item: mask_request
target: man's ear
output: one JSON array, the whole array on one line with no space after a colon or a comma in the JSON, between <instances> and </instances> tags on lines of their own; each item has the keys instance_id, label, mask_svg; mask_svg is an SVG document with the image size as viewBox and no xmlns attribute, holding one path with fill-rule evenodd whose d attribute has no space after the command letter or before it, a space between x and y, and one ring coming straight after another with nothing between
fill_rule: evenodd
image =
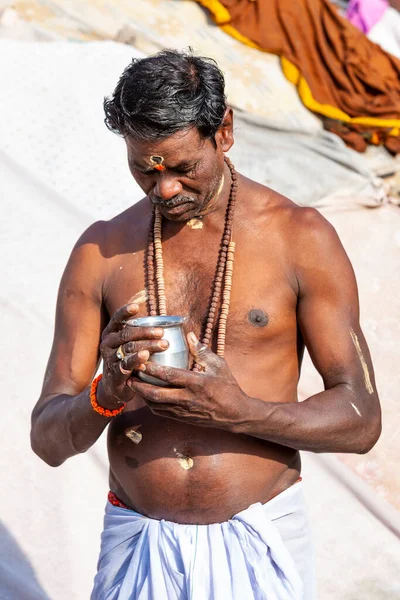
<instances>
[{"instance_id":1,"label":"man's ear","mask_svg":"<svg viewBox=\"0 0 400 600\"><path fill-rule=\"evenodd\" d=\"M224 153L228 152L234 143L233 128L233 111L231 107L227 107L225 111L224 116L222 123L217 131L215 135L215 139L218 147L220 147Z\"/></svg>"}]
</instances>

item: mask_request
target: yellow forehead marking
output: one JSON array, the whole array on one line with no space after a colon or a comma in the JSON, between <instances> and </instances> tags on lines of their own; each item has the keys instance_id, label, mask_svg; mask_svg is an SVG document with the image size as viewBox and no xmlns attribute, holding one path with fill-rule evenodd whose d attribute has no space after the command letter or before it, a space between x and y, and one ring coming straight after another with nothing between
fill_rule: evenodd
<instances>
[{"instance_id":1,"label":"yellow forehead marking","mask_svg":"<svg viewBox=\"0 0 400 600\"><path fill-rule=\"evenodd\" d=\"M358 338L355 332L351 328L350 335L359 357L362 366L364 377L365 386L369 394L371 394L374 392L369 373L367 365L360 346Z\"/></svg>"}]
</instances>

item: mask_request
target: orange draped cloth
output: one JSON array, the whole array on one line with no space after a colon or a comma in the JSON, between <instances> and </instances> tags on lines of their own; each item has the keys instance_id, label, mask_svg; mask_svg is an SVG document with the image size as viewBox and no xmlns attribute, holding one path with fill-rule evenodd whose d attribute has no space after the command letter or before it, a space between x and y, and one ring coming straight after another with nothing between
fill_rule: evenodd
<instances>
[{"instance_id":1,"label":"orange draped cloth","mask_svg":"<svg viewBox=\"0 0 400 600\"><path fill-rule=\"evenodd\" d=\"M380 48L344 18L328 0L196 0L210 11L215 21L225 31L248 45L280 56L284 74L297 88L300 96L306 107L322 116L326 128L338 134L351 146L360 151L365 150L367 143L384 144L393 153L400 152L400 60Z\"/></svg>"}]
</instances>

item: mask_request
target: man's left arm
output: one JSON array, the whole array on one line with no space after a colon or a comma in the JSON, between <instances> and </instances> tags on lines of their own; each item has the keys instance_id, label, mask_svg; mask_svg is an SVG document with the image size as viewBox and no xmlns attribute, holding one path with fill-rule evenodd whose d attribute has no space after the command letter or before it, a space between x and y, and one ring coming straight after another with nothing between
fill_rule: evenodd
<instances>
[{"instance_id":1,"label":"man's left arm","mask_svg":"<svg viewBox=\"0 0 400 600\"><path fill-rule=\"evenodd\" d=\"M314 365L322 377L325 390L299 403L278 403L250 404L249 420L240 429L245 433L302 450L318 452L345 452L364 453L369 451L378 440L381 430L381 412L369 350L359 324L359 307L357 285L351 264L333 227L314 209L302 209L298 235L292 237L297 241L292 245L293 261L298 287L297 319L306 345Z\"/></svg>"}]
</instances>

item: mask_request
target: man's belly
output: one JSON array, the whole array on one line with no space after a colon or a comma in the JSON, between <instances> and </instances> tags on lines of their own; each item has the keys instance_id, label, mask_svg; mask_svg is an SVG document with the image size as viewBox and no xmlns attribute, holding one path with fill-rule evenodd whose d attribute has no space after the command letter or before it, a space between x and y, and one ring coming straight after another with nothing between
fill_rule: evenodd
<instances>
[{"instance_id":1,"label":"man's belly","mask_svg":"<svg viewBox=\"0 0 400 600\"><path fill-rule=\"evenodd\" d=\"M181 422L154 416L146 406L132 410L128 409L110 424L108 436L108 447L110 463L110 486L112 491L127 505L140 513L156 519L164 519L180 523L208 524L225 521L255 502L266 502L296 481L300 471L300 461L298 453L294 450L252 438L223 431L186 425ZM126 434L126 430L136 432L131 435L139 444L131 440Z\"/></svg>"}]
</instances>

